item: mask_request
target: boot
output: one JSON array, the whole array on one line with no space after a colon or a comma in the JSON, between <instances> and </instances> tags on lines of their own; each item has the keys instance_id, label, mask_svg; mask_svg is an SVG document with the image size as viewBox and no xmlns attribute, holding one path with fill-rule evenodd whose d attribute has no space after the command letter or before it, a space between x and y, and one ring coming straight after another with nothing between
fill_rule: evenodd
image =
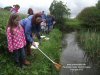
<instances>
[{"instance_id":1,"label":"boot","mask_svg":"<svg viewBox=\"0 0 100 75\"><path fill-rule=\"evenodd\" d=\"M28 60L24 60L23 64L26 65L30 65L31 64Z\"/></svg>"},{"instance_id":2,"label":"boot","mask_svg":"<svg viewBox=\"0 0 100 75\"><path fill-rule=\"evenodd\" d=\"M30 43L28 46L27 44L27 50L26 51L27 55L32 55L32 51L30 47Z\"/></svg>"}]
</instances>

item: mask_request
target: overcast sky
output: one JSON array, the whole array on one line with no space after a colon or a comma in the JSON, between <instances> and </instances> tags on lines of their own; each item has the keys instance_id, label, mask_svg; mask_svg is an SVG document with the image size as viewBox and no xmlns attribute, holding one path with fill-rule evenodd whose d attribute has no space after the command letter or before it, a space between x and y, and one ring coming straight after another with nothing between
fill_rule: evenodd
<instances>
[{"instance_id":1,"label":"overcast sky","mask_svg":"<svg viewBox=\"0 0 100 75\"><path fill-rule=\"evenodd\" d=\"M52 3L53 0L0 0L0 7L11 6L13 6L15 4L19 4L21 8L20 8L19 12L25 12L26 13L29 7L30 8L31 6L31 9L32 7L35 12L45 10L47 12L49 8L51 3ZM99 1L97 0L60 0L62 1L66 4L67 3L68 8L72 10L70 11L71 13L71 17L75 17L80 11L86 7L92 6L96 6L94 5Z\"/></svg>"}]
</instances>

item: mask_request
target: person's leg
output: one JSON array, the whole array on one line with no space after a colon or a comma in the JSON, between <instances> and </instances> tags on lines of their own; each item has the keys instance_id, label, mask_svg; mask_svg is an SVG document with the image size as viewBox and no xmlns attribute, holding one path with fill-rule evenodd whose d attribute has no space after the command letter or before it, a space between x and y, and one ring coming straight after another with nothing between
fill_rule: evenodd
<instances>
[{"instance_id":1,"label":"person's leg","mask_svg":"<svg viewBox=\"0 0 100 75\"><path fill-rule=\"evenodd\" d=\"M14 61L17 66L19 66L20 61L19 60L19 51L18 50L14 50L13 55Z\"/></svg>"},{"instance_id":2,"label":"person's leg","mask_svg":"<svg viewBox=\"0 0 100 75\"><path fill-rule=\"evenodd\" d=\"M26 64L24 65L29 65L30 63L30 62L26 60L26 56L25 49L24 47L20 49L20 61L21 65Z\"/></svg>"},{"instance_id":3,"label":"person's leg","mask_svg":"<svg viewBox=\"0 0 100 75\"><path fill-rule=\"evenodd\" d=\"M26 49L26 53L27 55L31 55L32 53L32 51L30 47L30 43L27 42Z\"/></svg>"},{"instance_id":4,"label":"person's leg","mask_svg":"<svg viewBox=\"0 0 100 75\"><path fill-rule=\"evenodd\" d=\"M40 44L41 44L42 40L40 36L40 32L37 32L36 34Z\"/></svg>"},{"instance_id":5,"label":"person's leg","mask_svg":"<svg viewBox=\"0 0 100 75\"><path fill-rule=\"evenodd\" d=\"M50 25L48 25L48 35L50 31Z\"/></svg>"}]
</instances>

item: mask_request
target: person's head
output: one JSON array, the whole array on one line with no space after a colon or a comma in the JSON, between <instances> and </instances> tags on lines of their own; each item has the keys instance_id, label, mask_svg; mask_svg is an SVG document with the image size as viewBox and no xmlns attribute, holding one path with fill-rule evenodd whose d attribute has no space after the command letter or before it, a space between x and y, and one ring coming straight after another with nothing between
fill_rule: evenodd
<instances>
[{"instance_id":1,"label":"person's head","mask_svg":"<svg viewBox=\"0 0 100 75\"><path fill-rule=\"evenodd\" d=\"M42 11L42 14L44 14L44 11Z\"/></svg>"},{"instance_id":2,"label":"person's head","mask_svg":"<svg viewBox=\"0 0 100 75\"><path fill-rule=\"evenodd\" d=\"M31 15L33 15L34 14L32 8L29 8L28 10L28 14Z\"/></svg>"},{"instance_id":3,"label":"person's head","mask_svg":"<svg viewBox=\"0 0 100 75\"><path fill-rule=\"evenodd\" d=\"M17 10L19 10L20 6L17 4L15 5L14 5Z\"/></svg>"},{"instance_id":4,"label":"person's head","mask_svg":"<svg viewBox=\"0 0 100 75\"><path fill-rule=\"evenodd\" d=\"M9 19L7 27L15 27L19 25L20 17L18 14L11 14Z\"/></svg>"},{"instance_id":5,"label":"person's head","mask_svg":"<svg viewBox=\"0 0 100 75\"><path fill-rule=\"evenodd\" d=\"M37 13L33 16L32 20L32 24L40 24L42 21L41 14Z\"/></svg>"}]
</instances>

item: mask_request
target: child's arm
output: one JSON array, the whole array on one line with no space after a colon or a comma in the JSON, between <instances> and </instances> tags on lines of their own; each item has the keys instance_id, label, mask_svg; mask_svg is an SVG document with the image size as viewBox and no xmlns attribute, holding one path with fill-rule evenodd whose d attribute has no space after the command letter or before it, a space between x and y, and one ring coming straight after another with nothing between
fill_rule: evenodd
<instances>
[{"instance_id":1,"label":"child's arm","mask_svg":"<svg viewBox=\"0 0 100 75\"><path fill-rule=\"evenodd\" d=\"M20 21L20 25L24 28L26 23L26 21L27 20L23 19Z\"/></svg>"},{"instance_id":2,"label":"child's arm","mask_svg":"<svg viewBox=\"0 0 100 75\"><path fill-rule=\"evenodd\" d=\"M13 43L12 39L13 40L11 32L10 33L10 28L8 28L7 31L7 36L8 44L9 52L13 52L13 44L11 43Z\"/></svg>"}]
</instances>

